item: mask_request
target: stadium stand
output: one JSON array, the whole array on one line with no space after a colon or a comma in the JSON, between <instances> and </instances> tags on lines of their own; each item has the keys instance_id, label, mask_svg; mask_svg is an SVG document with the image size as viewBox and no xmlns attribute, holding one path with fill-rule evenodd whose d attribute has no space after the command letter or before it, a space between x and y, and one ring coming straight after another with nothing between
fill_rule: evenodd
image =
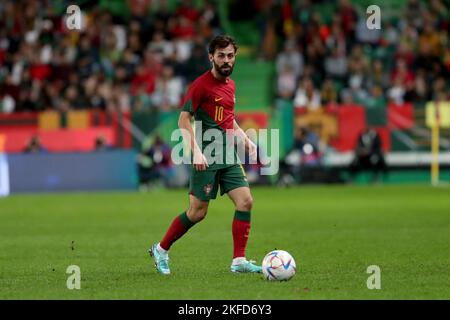
<instances>
[{"instance_id":1,"label":"stadium stand","mask_svg":"<svg viewBox=\"0 0 450 320\"><path fill-rule=\"evenodd\" d=\"M450 81L449 1L388 0L378 4L381 11L381 29L370 30L366 28L366 9L374 2L365 0L316 1L266 0L242 1L184 0L121 0L75 1L81 9L85 25L81 31L66 29L65 18L68 1L25 0L21 1L1 1L0 6L0 133L4 138L4 150L8 153L21 152L31 137L37 135L50 152L86 152L95 150L93 142L97 136L104 136L115 148L139 150L147 136L159 134L167 141L176 125L179 103L186 88L195 76L209 68L205 45L214 35L225 33L233 35L239 44L237 65L233 75L237 85L236 102L237 116L244 128L276 128L280 130L280 155L284 158L292 147L295 127L307 125L320 136L325 165L341 167L348 163L359 133L367 126L374 126L381 136L388 161L400 166L414 164L408 155L430 152L431 144L431 126L436 103L440 105L441 127L440 149L444 154L450 150L450 129L445 120L449 117ZM292 50L296 63L286 57L286 50Z\"/></svg>"}]
</instances>

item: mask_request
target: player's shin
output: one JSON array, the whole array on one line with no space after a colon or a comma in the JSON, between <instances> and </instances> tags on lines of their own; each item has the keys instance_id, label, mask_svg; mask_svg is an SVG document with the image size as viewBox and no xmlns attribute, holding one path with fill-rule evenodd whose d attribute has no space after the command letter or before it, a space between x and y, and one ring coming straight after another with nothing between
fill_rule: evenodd
<instances>
[{"instance_id":1,"label":"player's shin","mask_svg":"<svg viewBox=\"0 0 450 320\"><path fill-rule=\"evenodd\" d=\"M234 246L233 255L233 259L238 258L244 258L251 225L250 222L251 215L250 211L240 211L236 210L235 213L232 225L233 244Z\"/></svg>"},{"instance_id":2,"label":"player's shin","mask_svg":"<svg viewBox=\"0 0 450 320\"><path fill-rule=\"evenodd\" d=\"M183 236L195 223L190 220L185 212L184 212L178 216L173 220L161 242L160 243L161 248L165 250L169 250L172 244L177 240Z\"/></svg>"}]
</instances>

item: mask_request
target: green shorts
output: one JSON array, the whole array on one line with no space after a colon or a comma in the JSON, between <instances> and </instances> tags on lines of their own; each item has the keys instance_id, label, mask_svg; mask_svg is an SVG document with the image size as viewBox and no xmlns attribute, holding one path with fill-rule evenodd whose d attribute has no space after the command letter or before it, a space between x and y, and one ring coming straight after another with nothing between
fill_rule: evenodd
<instances>
[{"instance_id":1,"label":"green shorts","mask_svg":"<svg viewBox=\"0 0 450 320\"><path fill-rule=\"evenodd\" d=\"M197 171L192 166L190 180L190 194L192 194L202 201L208 201L216 198L219 187L220 186L221 195L225 194L234 189L240 187L249 187L246 175L242 165L237 164L229 167L213 170Z\"/></svg>"}]
</instances>

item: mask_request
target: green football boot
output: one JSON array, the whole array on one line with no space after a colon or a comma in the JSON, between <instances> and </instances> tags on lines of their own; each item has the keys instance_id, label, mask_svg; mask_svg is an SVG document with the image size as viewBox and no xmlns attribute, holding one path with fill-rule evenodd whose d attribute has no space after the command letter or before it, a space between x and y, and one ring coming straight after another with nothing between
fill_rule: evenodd
<instances>
[{"instance_id":1,"label":"green football boot","mask_svg":"<svg viewBox=\"0 0 450 320\"><path fill-rule=\"evenodd\" d=\"M231 265L231 272L238 273L262 273L262 267L254 264L255 261L251 261L245 260L239 264L233 265Z\"/></svg>"}]
</instances>

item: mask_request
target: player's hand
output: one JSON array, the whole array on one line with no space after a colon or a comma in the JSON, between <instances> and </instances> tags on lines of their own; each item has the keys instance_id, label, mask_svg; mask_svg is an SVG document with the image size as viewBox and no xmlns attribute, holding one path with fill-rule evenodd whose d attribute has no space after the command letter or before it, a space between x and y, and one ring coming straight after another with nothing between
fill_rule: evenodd
<instances>
[{"instance_id":1,"label":"player's hand","mask_svg":"<svg viewBox=\"0 0 450 320\"><path fill-rule=\"evenodd\" d=\"M250 159L252 162L256 162L257 160L257 147L255 143L249 139L247 139L247 147L249 154Z\"/></svg>"},{"instance_id":2,"label":"player's hand","mask_svg":"<svg viewBox=\"0 0 450 320\"><path fill-rule=\"evenodd\" d=\"M193 165L195 170L200 171L204 171L209 166L206 157L199 151L195 152L194 153L194 163Z\"/></svg>"}]
</instances>

